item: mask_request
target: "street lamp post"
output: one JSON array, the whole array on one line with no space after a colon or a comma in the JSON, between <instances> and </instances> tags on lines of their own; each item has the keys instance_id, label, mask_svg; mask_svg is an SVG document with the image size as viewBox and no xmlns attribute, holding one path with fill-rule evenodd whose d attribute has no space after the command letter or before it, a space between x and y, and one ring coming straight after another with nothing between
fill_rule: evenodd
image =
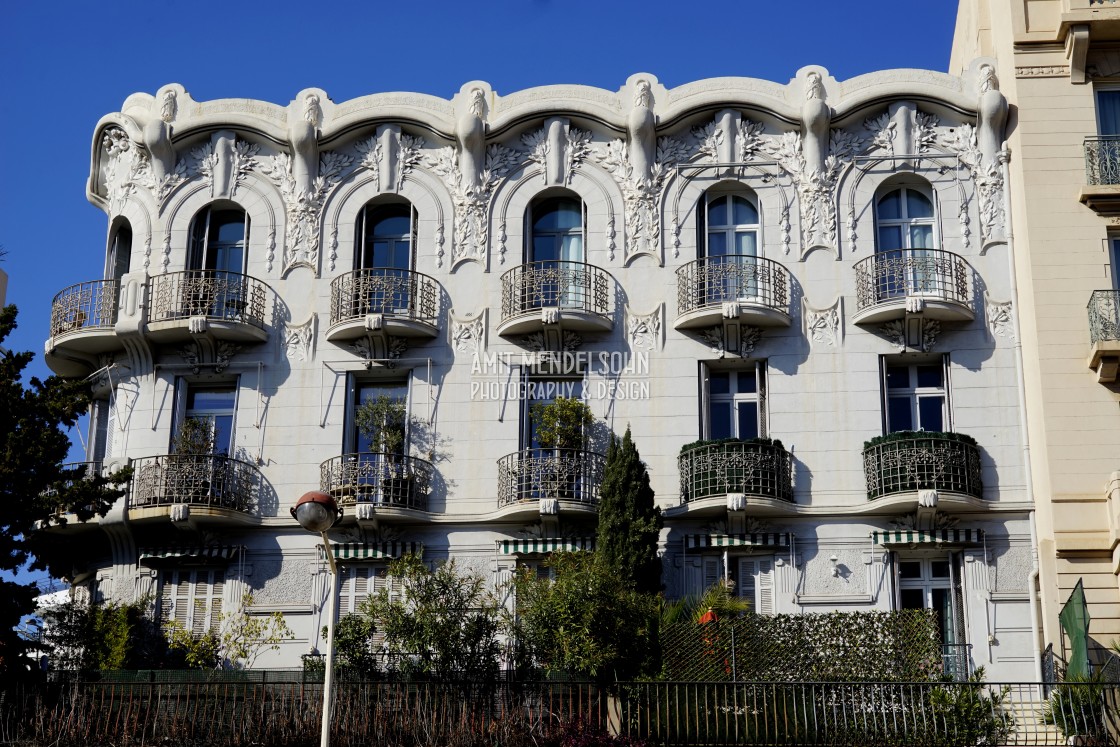
<instances>
[{"instance_id":1,"label":"street lamp post","mask_svg":"<svg viewBox=\"0 0 1120 747\"><path fill-rule=\"evenodd\" d=\"M304 494L291 509L291 513L300 526L309 531L320 535L331 574L331 580L329 598L327 648L323 686L323 699L320 747L329 747L332 711L333 707L333 679L336 626L339 579L338 567L332 552L327 532L342 516L342 512L333 498L328 494L317 491L311 491Z\"/></svg>"}]
</instances>

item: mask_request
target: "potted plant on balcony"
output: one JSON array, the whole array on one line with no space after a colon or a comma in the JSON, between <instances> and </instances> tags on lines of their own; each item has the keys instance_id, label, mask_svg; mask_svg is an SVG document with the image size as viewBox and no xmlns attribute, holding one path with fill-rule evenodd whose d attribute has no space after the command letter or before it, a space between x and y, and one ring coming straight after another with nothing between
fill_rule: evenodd
<instances>
[{"instance_id":1,"label":"potted plant on balcony","mask_svg":"<svg viewBox=\"0 0 1120 747\"><path fill-rule=\"evenodd\" d=\"M172 440L171 450L174 457L169 460L166 470L167 500L172 503L208 503L210 498L221 498L213 493L213 474L216 468L215 460L213 424L208 420L190 417L183 420L176 431Z\"/></svg>"},{"instance_id":2,"label":"potted plant on balcony","mask_svg":"<svg viewBox=\"0 0 1120 747\"><path fill-rule=\"evenodd\" d=\"M571 470L565 468L564 460L572 460L577 463L585 457L581 452L586 450L590 426L594 423L594 417L589 407L582 399L559 397L551 402L534 404L530 409L530 416L537 442L543 450L553 450L551 467L545 469L540 477L548 497L556 497L562 499L573 499L579 487L580 472L578 468Z\"/></svg>"},{"instance_id":3,"label":"potted plant on balcony","mask_svg":"<svg viewBox=\"0 0 1120 747\"><path fill-rule=\"evenodd\" d=\"M413 487L412 478L406 468L404 451L406 427L408 420L405 403L401 400L382 394L362 403L355 412L355 423L360 434L369 440L371 450L379 455L380 489L379 495L382 502L411 504ZM358 493L357 486L343 486Z\"/></svg>"}]
</instances>

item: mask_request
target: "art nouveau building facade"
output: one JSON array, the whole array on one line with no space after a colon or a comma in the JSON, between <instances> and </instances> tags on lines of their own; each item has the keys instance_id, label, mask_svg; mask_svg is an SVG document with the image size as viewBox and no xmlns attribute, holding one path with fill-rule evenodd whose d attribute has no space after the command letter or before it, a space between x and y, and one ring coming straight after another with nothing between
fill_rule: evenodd
<instances>
[{"instance_id":1,"label":"art nouveau building facade","mask_svg":"<svg viewBox=\"0 0 1120 747\"><path fill-rule=\"evenodd\" d=\"M302 91L288 107L250 100L195 101L178 85L131 97L95 130L88 196L109 218L104 278L65 289L55 299L46 359L62 375L93 377L99 391L89 459L134 468L129 495L106 518L64 530L90 560L74 577L108 599L154 598L162 614L203 629L251 590L255 613L282 611L298 637L264 665L291 665L320 639L329 577L313 537L298 530L287 509L306 490L322 488L345 503L345 521L331 534L346 562L343 611L385 580L386 560L412 549L432 563L450 557L502 584L518 563L537 563L551 549L593 547L604 434L631 426L666 518L663 579L669 596L693 593L722 578L764 613L935 607L947 644L971 644L971 659L1002 679L1033 677L1028 577L1033 564L1021 365L1005 207L1004 105L991 64L976 62L958 76L898 69L841 82L810 66L785 85L744 78L706 80L667 90L651 75L634 75L618 92L561 85L501 95L474 81L450 101L420 94L378 94L336 104L321 90ZM598 419L582 449L540 449L527 406L559 395L583 396ZM387 450L353 422L358 404L383 395L408 407L405 443ZM208 454L185 454L175 435L192 419L208 424Z\"/></svg>"},{"instance_id":2,"label":"art nouveau building facade","mask_svg":"<svg viewBox=\"0 0 1120 747\"><path fill-rule=\"evenodd\" d=\"M1029 403L1029 446L1037 514L1040 566L1037 585L1042 607L1043 641L1058 649L1066 636L1059 625L1059 611L1080 581L1088 610L1090 649L1107 646L1120 637L1120 465L1117 367L1120 362L1120 200L1120 121L1117 116L1120 99L1120 6L1099 0L961 0L950 69L965 70L974 54L995 56L1003 75L1001 88L1013 108L1007 143L1014 156L1009 191Z\"/></svg>"}]
</instances>

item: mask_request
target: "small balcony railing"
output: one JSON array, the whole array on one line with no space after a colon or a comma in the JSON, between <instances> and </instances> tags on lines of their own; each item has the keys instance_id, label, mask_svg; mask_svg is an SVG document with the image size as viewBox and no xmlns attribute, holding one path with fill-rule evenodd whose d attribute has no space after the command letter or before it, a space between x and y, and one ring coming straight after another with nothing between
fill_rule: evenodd
<instances>
[{"instance_id":1,"label":"small balcony railing","mask_svg":"<svg viewBox=\"0 0 1120 747\"><path fill-rule=\"evenodd\" d=\"M1087 138L1084 142L1084 148L1086 179L1087 185L1115 185L1120 184L1120 137L1116 136Z\"/></svg>"},{"instance_id":2,"label":"small balcony railing","mask_svg":"<svg viewBox=\"0 0 1120 747\"><path fill-rule=\"evenodd\" d=\"M772 260L748 255L733 255L703 258L688 263L677 269L678 316L707 307L719 307L726 302L740 302L757 305L783 313L788 314L790 301L790 273L783 265Z\"/></svg>"},{"instance_id":3,"label":"small balcony railing","mask_svg":"<svg viewBox=\"0 0 1120 747\"><path fill-rule=\"evenodd\" d=\"M912 296L952 302L965 306L970 305L970 281L971 269L964 257L939 249L902 249L879 252L855 264L857 288L857 312L879 304L900 301Z\"/></svg>"},{"instance_id":4,"label":"small balcony railing","mask_svg":"<svg viewBox=\"0 0 1120 747\"><path fill-rule=\"evenodd\" d=\"M133 460L132 488L129 500L129 508L139 508L185 504L249 513L256 512L261 476L255 465L223 455L211 454L169 454Z\"/></svg>"},{"instance_id":5,"label":"small balcony railing","mask_svg":"<svg viewBox=\"0 0 1120 747\"><path fill-rule=\"evenodd\" d=\"M775 499L789 502L793 501L791 457L780 442L767 439L716 441L685 447L678 458L681 504L693 501L735 493Z\"/></svg>"},{"instance_id":6,"label":"small balcony railing","mask_svg":"<svg viewBox=\"0 0 1120 747\"><path fill-rule=\"evenodd\" d=\"M433 476L433 465L425 460L400 454L363 452L346 454L324 461L320 468L320 489L331 495L342 505L364 503L425 511Z\"/></svg>"},{"instance_id":7,"label":"small balcony railing","mask_svg":"<svg viewBox=\"0 0 1120 747\"><path fill-rule=\"evenodd\" d=\"M1120 290L1097 290L1092 293L1088 308L1089 325L1091 342L1095 344L1108 341L1120 341Z\"/></svg>"},{"instance_id":8,"label":"small balcony railing","mask_svg":"<svg viewBox=\"0 0 1120 747\"><path fill-rule=\"evenodd\" d=\"M524 450L502 457L498 462L498 508L514 504L549 499L553 499L597 506L605 459L604 455L583 450L538 448Z\"/></svg>"},{"instance_id":9,"label":"small balcony railing","mask_svg":"<svg viewBox=\"0 0 1120 747\"><path fill-rule=\"evenodd\" d=\"M205 317L211 320L248 324L263 330L265 326L266 286L262 281L244 274L218 270L188 270L153 276L150 282L149 305L149 321L157 322L198 317Z\"/></svg>"},{"instance_id":10,"label":"small balcony railing","mask_svg":"<svg viewBox=\"0 0 1120 747\"><path fill-rule=\"evenodd\" d=\"M50 336L54 337L70 332L86 329L111 328L115 325L117 318L118 296L118 282L112 279L85 282L73 285L59 292L52 301L50 328Z\"/></svg>"},{"instance_id":11,"label":"small balcony railing","mask_svg":"<svg viewBox=\"0 0 1120 747\"><path fill-rule=\"evenodd\" d=\"M581 262L563 261L540 261L526 264L513 268L502 275L502 321L548 308L556 307L563 311L573 311L609 317L611 313L611 291L610 274L601 268Z\"/></svg>"},{"instance_id":12,"label":"small balcony railing","mask_svg":"<svg viewBox=\"0 0 1120 747\"><path fill-rule=\"evenodd\" d=\"M334 279L331 285L331 300L330 323L334 324L364 317L370 314L380 314L403 317L435 326L437 322L439 295L439 285L434 278L412 270L392 268L366 268L347 273Z\"/></svg>"},{"instance_id":13,"label":"small balcony railing","mask_svg":"<svg viewBox=\"0 0 1120 747\"><path fill-rule=\"evenodd\" d=\"M889 434L866 443L863 452L864 469L869 499L927 489L933 489L983 498L983 490L979 449L969 436L953 433L909 431Z\"/></svg>"},{"instance_id":14,"label":"small balcony railing","mask_svg":"<svg viewBox=\"0 0 1120 747\"><path fill-rule=\"evenodd\" d=\"M966 682L972 672L971 665L971 644L963 643L961 644L942 644L942 650L943 670L945 675L955 682Z\"/></svg>"}]
</instances>

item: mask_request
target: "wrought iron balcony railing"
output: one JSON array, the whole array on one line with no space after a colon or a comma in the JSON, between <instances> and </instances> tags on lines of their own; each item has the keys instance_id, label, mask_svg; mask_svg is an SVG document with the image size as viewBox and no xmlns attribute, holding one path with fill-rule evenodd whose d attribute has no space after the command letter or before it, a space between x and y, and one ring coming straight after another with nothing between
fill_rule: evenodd
<instances>
[{"instance_id":1,"label":"wrought iron balcony railing","mask_svg":"<svg viewBox=\"0 0 1120 747\"><path fill-rule=\"evenodd\" d=\"M54 337L66 333L84 329L112 328L117 321L118 293L118 282L112 279L85 282L73 285L59 292L52 301L50 328L50 336Z\"/></svg>"},{"instance_id":2,"label":"wrought iron balcony railing","mask_svg":"<svg viewBox=\"0 0 1120 747\"><path fill-rule=\"evenodd\" d=\"M242 323L265 329L266 286L262 281L244 274L218 270L186 270L151 277L149 296L149 321L156 322L197 317L205 317L212 320Z\"/></svg>"},{"instance_id":3,"label":"wrought iron balcony railing","mask_svg":"<svg viewBox=\"0 0 1120 747\"><path fill-rule=\"evenodd\" d=\"M431 463L422 459L400 454L363 452L346 454L322 462L320 469L320 489L335 497L341 505L365 503L425 511L434 471Z\"/></svg>"},{"instance_id":4,"label":"wrought iron balcony railing","mask_svg":"<svg viewBox=\"0 0 1120 747\"><path fill-rule=\"evenodd\" d=\"M895 433L866 443L863 453L864 468L869 500L893 494L929 489L958 493L983 499L983 490L979 449L968 436L952 433L914 431Z\"/></svg>"},{"instance_id":5,"label":"wrought iron balcony railing","mask_svg":"<svg viewBox=\"0 0 1120 747\"><path fill-rule=\"evenodd\" d=\"M1095 344L1105 341L1120 341L1120 290L1097 290L1092 293L1088 308L1088 313L1091 343Z\"/></svg>"},{"instance_id":6,"label":"wrought iron balcony railing","mask_svg":"<svg viewBox=\"0 0 1120 747\"><path fill-rule=\"evenodd\" d=\"M757 305L788 314L790 301L790 273L783 265L772 260L748 255L733 255L703 258L688 263L677 269L678 316L707 307L719 307L726 302L743 302Z\"/></svg>"},{"instance_id":7,"label":"wrought iron balcony railing","mask_svg":"<svg viewBox=\"0 0 1120 747\"><path fill-rule=\"evenodd\" d=\"M331 286L331 303L330 320L331 324L362 318L369 314L382 314L402 317L436 326L439 301L439 284L434 278L412 270L392 268L367 268L350 272L333 279Z\"/></svg>"},{"instance_id":8,"label":"wrought iron balcony railing","mask_svg":"<svg viewBox=\"0 0 1120 747\"><path fill-rule=\"evenodd\" d=\"M970 305L970 281L971 269L964 257L939 249L903 249L879 252L855 264L857 288L857 311L883 303L902 300L909 296L917 296L953 302L966 306Z\"/></svg>"},{"instance_id":9,"label":"wrought iron balcony railing","mask_svg":"<svg viewBox=\"0 0 1120 747\"><path fill-rule=\"evenodd\" d=\"M169 454L132 460L133 473L129 504L130 508L138 508L186 504L251 513L256 513L261 477L255 465L223 455L213 454Z\"/></svg>"},{"instance_id":10,"label":"wrought iron balcony railing","mask_svg":"<svg viewBox=\"0 0 1120 747\"><path fill-rule=\"evenodd\" d=\"M611 275L601 268L581 262L563 261L540 261L526 264L513 268L502 275L502 321L545 308L557 307L561 310L577 311L607 317L611 314Z\"/></svg>"},{"instance_id":11,"label":"wrought iron balcony railing","mask_svg":"<svg viewBox=\"0 0 1120 747\"><path fill-rule=\"evenodd\" d=\"M502 457L498 462L498 508L519 503L537 501L541 499L555 499L597 506L605 459L604 455L583 450L538 448L524 450Z\"/></svg>"},{"instance_id":12,"label":"wrought iron balcony railing","mask_svg":"<svg viewBox=\"0 0 1120 747\"><path fill-rule=\"evenodd\" d=\"M681 503L734 493L771 498L789 502L793 501L791 457L780 442L767 440L749 441L734 440L705 443L683 449L678 458Z\"/></svg>"},{"instance_id":13,"label":"wrought iron balcony railing","mask_svg":"<svg viewBox=\"0 0 1120 747\"><path fill-rule=\"evenodd\" d=\"M1104 137L1085 138L1084 147L1086 178L1087 185L1113 185L1120 184L1120 137L1116 136Z\"/></svg>"}]
</instances>

